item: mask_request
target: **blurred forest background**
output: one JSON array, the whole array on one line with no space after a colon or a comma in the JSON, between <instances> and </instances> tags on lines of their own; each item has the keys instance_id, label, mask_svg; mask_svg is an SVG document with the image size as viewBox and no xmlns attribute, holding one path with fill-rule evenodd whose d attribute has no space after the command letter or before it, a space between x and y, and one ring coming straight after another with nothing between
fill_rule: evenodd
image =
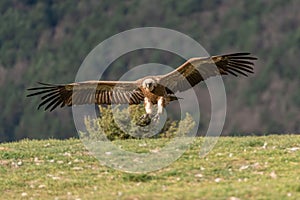
<instances>
[{"instance_id":1,"label":"blurred forest background","mask_svg":"<svg viewBox=\"0 0 300 200\"><path fill-rule=\"evenodd\" d=\"M256 62L255 73L248 78L225 78L225 84L227 95L227 115L223 135L235 135L287 133L300 133L300 68L299 64L300 48L300 2L296 0L273 0L249 1L229 0L225 1L217 0L188 0L182 1L168 0L162 1L158 0L148 1L133 0L129 1L101 0L67 0L63 1L53 0L0 0L0 7L0 123L0 142L17 140L23 138L65 138L77 136L70 108L59 109L52 112L45 112L41 110L36 110L39 98L26 98L26 88L36 86L37 81L53 83L66 83L74 81L77 71L85 57L96 45L109 37L122 31L138 27L155 26L174 29L190 36L199 42L211 55L241 51L251 52L260 59ZM124 62L117 63L115 69L121 69L125 71L137 64L152 62L164 63L176 67L181 63L169 56L160 56L160 52L141 52L137 54L128 55ZM117 70L111 70L104 78L111 79L116 79ZM204 110L210 107L209 98L205 98L200 102ZM207 91L203 91L203 95L208 95Z\"/></svg>"}]
</instances>

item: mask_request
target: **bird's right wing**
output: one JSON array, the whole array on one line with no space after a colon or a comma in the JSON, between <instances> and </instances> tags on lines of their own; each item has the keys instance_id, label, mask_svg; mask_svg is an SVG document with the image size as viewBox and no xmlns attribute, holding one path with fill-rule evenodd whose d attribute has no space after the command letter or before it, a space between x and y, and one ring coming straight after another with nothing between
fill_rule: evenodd
<instances>
[{"instance_id":1,"label":"bird's right wing","mask_svg":"<svg viewBox=\"0 0 300 200\"><path fill-rule=\"evenodd\" d=\"M142 92L139 88L137 82L133 81L85 81L87 82L82 82L67 84L62 84L58 85L41 83L40 82L41 86L27 89L34 92L26 96L30 96L41 95L41 102L38 107L45 106L45 110L50 109L51 112L54 109L59 106L62 107L66 105L69 106L73 105L90 104L138 104L144 100L144 96Z\"/></svg>"},{"instance_id":2,"label":"bird's right wing","mask_svg":"<svg viewBox=\"0 0 300 200\"><path fill-rule=\"evenodd\" d=\"M178 91L183 91L188 89L210 77L220 75L225 75L230 74L236 76L241 75L248 76L247 73L253 73L253 67L254 63L252 61L258 59L250 55L250 53L233 53L229 54L207 57L192 58L187 61L173 71L165 75L159 77L159 83L163 85L169 89L174 93Z\"/></svg>"}]
</instances>

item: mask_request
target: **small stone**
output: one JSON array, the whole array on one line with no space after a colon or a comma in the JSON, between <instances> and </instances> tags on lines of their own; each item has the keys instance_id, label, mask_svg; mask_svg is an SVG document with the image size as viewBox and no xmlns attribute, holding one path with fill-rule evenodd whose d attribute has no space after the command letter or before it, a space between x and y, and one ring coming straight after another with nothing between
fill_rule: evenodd
<instances>
[{"instance_id":1,"label":"small stone","mask_svg":"<svg viewBox=\"0 0 300 200\"><path fill-rule=\"evenodd\" d=\"M46 187L46 185L42 184L37 187L41 189Z\"/></svg>"},{"instance_id":2,"label":"small stone","mask_svg":"<svg viewBox=\"0 0 300 200\"><path fill-rule=\"evenodd\" d=\"M55 180L60 180L62 178L55 176L53 176L52 179Z\"/></svg>"},{"instance_id":3,"label":"small stone","mask_svg":"<svg viewBox=\"0 0 300 200\"><path fill-rule=\"evenodd\" d=\"M276 179L277 177L277 173L276 175L275 171L272 171L270 174L271 178Z\"/></svg>"},{"instance_id":4,"label":"small stone","mask_svg":"<svg viewBox=\"0 0 300 200\"><path fill-rule=\"evenodd\" d=\"M48 143L43 146L45 147L49 147L50 145L50 143Z\"/></svg>"},{"instance_id":5,"label":"small stone","mask_svg":"<svg viewBox=\"0 0 300 200\"><path fill-rule=\"evenodd\" d=\"M117 194L118 196L122 196L123 193L120 191L118 191Z\"/></svg>"},{"instance_id":6,"label":"small stone","mask_svg":"<svg viewBox=\"0 0 300 200\"><path fill-rule=\"evenodd\" d=\"M236 197L230 197L229 200L240 200L240 198Z\"/></svg>"},{"instance_id":7,"label":"small stone","mask_svg":"<svg viewBox=\"0 0 300 200\"><path fill-rule=\"evenodd\" d=\"M266 149L268 143L266 142L264 142L264 144L262 148L265 149Z\"/></svg>"},{"instance_id":8,"label":"small stone","mask_svg":"<svg viewBox=\"0 0 300 200\"><path fill-rule=\"evenodd\" d=\"M71 169L76 170L83 170L83 168L81 167L74 167Z\"/></svg>"},{"instance_id":9,"label":"small stone","mask_svg":"<svg viewBox=\"0 0 300 200\"><path fill-rule=\"evenodd\" d=\"M70 157L71 155L71 153L67 152L66 152L62 155Z\"/></svg>"},{"instance_id":10,"label":"small stone","mask_svg":"<svg viewBox=\"0 0 300 200\"><path fill-rule=\"evenodd\" d=\"M158 153L160 151L157 147L156 149L151 149L150 152L153 153Z\"/></svg>"},{"instance_id":11,"label":"small stone","mask_svg":"<svg viewBox=\"0 0 300 200\"><path fill-rule=\"evenodd\" d=\"M215 181L216 182L218 183L221 182L222 179L220 178L216 178Z\"/></svg>"},{"instance_id":12,"label":"small stone","mask_svg":"<svg viewBox=\"0 0 300 200\"><path fill-rule=\"evenodd\" d=\"M199 173L200 174L195 174L195 177L200 178L204 177L203 176L203 175Z\"/></svg>"},{"instance_id":13,"label":"small stone","mask_svg":"<svg viewBox=\"0 0 300 200\"><path fill-rule=\"evenodd\" d=\"M240 167L239 170L241 171L249 168L249 165L244 165Z\"/></svg>"},{"instance_id":14,"label":"small stone","mask_svg":"<svg viewBox=\"0 0 300 200\"><path fill-rule=\"evenodd\" d=\"M300 148L300 147L291 147L293 148L288 148L288 150L294 152L294 151L298 151Z\"/></svg>"},{"instance_id":15,"label":"small stone","mask_svg":"<svg viewBox=\"0 0 300 200\"><path fill-rule=\"evenodd\" d=\"M22 192L21 195L23 197L24 197L28 195L26 192Z\"/></svg>"}]
</instances>

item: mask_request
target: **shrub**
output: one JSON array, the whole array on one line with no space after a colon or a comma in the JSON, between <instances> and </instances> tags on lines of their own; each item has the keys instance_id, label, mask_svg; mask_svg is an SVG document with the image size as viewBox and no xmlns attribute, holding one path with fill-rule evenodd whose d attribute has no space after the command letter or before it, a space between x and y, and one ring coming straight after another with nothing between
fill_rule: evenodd
<instances>
[{"instance_id":1,"label":"shrub","mask_svg":"<svg viewBox=\"0 0 300 200\"><path fill-rule=\"evenodd\" d=\"M96 119L92 119L88 116L85 118L86 132L80 132L80 136L82 139L97 140L113 140L118 139L141 138L151 137L154 138L171 138L181 136L188 136L190 131L195 127L195 123L191 115L187 113L184 119L179 121L173 121L163 116L161 118L158 122L153 122L149 125L144 127L139 126L136 124L141 116L145 113L143 105L133 105L126 107L118 105L120 106L99 106L100 113L101 113L100 117Z\"/></svg>"}]
</instances>

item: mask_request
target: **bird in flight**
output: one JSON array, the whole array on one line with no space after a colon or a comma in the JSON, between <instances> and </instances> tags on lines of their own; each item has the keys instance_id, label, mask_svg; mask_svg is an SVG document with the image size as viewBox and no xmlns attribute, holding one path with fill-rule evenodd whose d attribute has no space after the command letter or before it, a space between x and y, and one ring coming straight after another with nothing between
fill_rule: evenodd
<instances>
[{"instance_id":1,"label":"bird in flight","mask_svg":"<svg viewBox=\"0 0 300 200\"><path fill-rule=\"evenodd\" d=\"M248 73L253 73L254 60L258 59L249 53L233 53L207 57L198 57L189 59L176 69L164 75L148 76L142 78L135 81L102 81L95 80L65 84L49 84L39 82L40 86L27 89L33 93L26 95L31 96L41 95L41 101L37 108L45 106L44 110L53 110L58 107L87 104L104 104L108 105L115 104L137 104L144 103L146 114L142 115L137 125L146 126L150 124L152 119L156 121L162 114L165 107L172 101L176 101L179 99L174 93L188 90L200 82L214 76L230 74L236 76L241 75L248 76ZM157 105L157 113L153 114L153 105Z\"/></svg>"}]
</instances>

